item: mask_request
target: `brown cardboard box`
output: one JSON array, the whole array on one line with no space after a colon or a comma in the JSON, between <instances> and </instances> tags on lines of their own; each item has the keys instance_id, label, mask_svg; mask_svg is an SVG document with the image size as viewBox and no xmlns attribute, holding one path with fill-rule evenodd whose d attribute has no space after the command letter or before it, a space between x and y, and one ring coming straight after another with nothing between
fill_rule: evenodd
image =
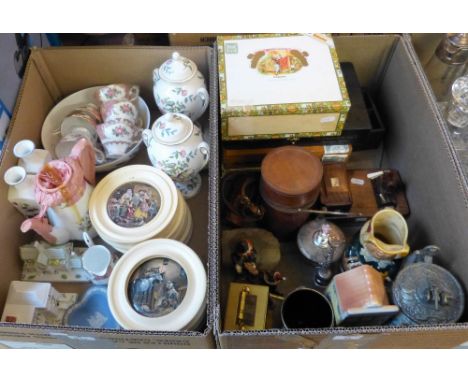
<instances>
[{"instance_id":1,"label":"brown cardboard box","mask_svg":"<svg viewBox=\"0 0 468 382\"><path fill-rule=\"evenodd\" d=\"M162 64L174 50L169 47L116 47L74 48L33 49L29 60L6 141L2 153L0 172L2 176L7 169L17 163L11 149L18 140L29 138L39 145L42 124L49 111L62 98L84 88L112 83L128 83L140 85L142 96L150 108L153 122L158 115L152 92L152 70ZM145 348L164 347L207 348L214 347L215 343L212 333L212 292L207 290L208 303L206 321L200 331L174 332L162 332L99 330L81 328L29 326L0 323L0 345L12 340L40 344L90 348ZM30 242L33 237L20 233L19 228L23 218L7 201L7 185L0 181L0 221L4 222L0 231L2 250L0 261L0 309L3 309L10 282L19 279L22 265L19 256L18 245ZM213 268L209 264L216 248L209 239L216 217L211 214L210 192L211 176L217 176L213 169L217 161L217 154L215 146L209 169L203 175L203 189L196 197L188 201L195 222L193 235L189 244L202 259L210 279ZM209 83L209 91L212 96L210 109L201 120L206 140L213 147L217 141L217 79L215 57L211 48L207 47L179 48L181 54L194 60ZM60 291L70 291L83 292L84 284L53 284ZM146 152L143 147L132 163L149 163Z\"/></svg>"},{"instance_id":2,"label":"brown cardboard box","mask_svg":"<svg viewBox=\"0 0 468 382\"><path fill-rule=\"evenodd\" d=\"M217 35L225 34L223 33L169 33L169 44L173 46L212 46L216 40Z\"/></svg>"},{"instance_id":3,"label":"brown cardboard box","mask_svg":"<svg viewBox=\"0 0 468 382\"><path fill-rule=\"evenodd\" d=\"M388 129L384 145L377 150L370 150L353 153L348 168L366 168L381 167L398 169L405 185L411 211L408 219L410 248L417 250L431 243L440 246L443 256L437 261L454 274L466 290L468 286L468 241L466 237L466 222L468 218L468 189L464 185L460 169L454 158L454 151L449 145L445 130L444 123L410 40L409 36L393 35L370 35L366 36L336 36L335 43L340 60L353 62L361 84L368 87ZM468 341L468 317L466 312L459 323L434 326L393 327L385 326L359 327L345 328L341 327L305 330L287 330L282 328L279 313L280 303L276 304L272 319L274 329L258 331L225 331L222 325L226 308L227 288L233 277L229 254L223 254L219 259L219 279L215 324L219 345L224 348L445 348L460 346ZM284 295L300 285L311 286L313 266L300 253L295 242L282 242L282 258L278 268L287 279L279 288Z\"/></svg>"}]
</instances>

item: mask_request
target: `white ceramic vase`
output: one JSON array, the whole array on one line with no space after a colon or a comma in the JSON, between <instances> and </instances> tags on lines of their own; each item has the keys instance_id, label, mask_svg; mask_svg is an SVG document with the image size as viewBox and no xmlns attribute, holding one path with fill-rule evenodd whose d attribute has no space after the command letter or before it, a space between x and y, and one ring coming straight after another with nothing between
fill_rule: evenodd
<instances>
[{"instance_id":1,"label":"white ceramic vase","mask_svg":"<svg viewBox=\"0 0 468 382\"><path fill-rule=\"evenodd\" d=\"M173 179L177 187L186 199L193 197L199 192L201 185L201 178L199 173L207 163L209 159L210 149L208 144L203 139L200 127L192 122L187 116L179 113L168 113L159 118L153 125L151 130L148 129L143 132L143 139L148 151L149 158L153 166L163 171Z\"/></svg>"},{"instance_id":2,"label":"white ceramic vase","mask_svg":"<svg viewBox=\"0 0 468 382\"><path fill-rule=\"evenodd\" d=\"M155 68L153 72L153 78L154 84L153 91L156 103L162 113L183 113L193 120L197 120L204 113L208 106L209 102L209 95L207 91L204 77L198 70L196 65L193 61L174 52L171 59L164 62L160 68Z\"/></svg>"},{"instance_id":3,"label":"white ceramic vase","mask_svg":"<svg viewBox=\"0 0 468 382\"><path fill-rule=\"evenodd\" d=\"M18 165L25 168L25 169L28 174L35 174L39 173L46 163L52 160L51 154L46 150L40 149L36 149L33 141L29 140L21 140L14 145L13 151L14 155L19 159Z\"/></svg>"},{"instance_id":4,"label":"white ceramic vase","mask_svg":"<svg viewBox=\"0 0 468 382\"><path fill-rule=\"evenodd\" d=\"M8 200L20 213L27 217L34 217L39 211L39 205L36 201L35 196L35 176L26 173L26 170L20 166L14 166L7 170L4 175L4 182L9 185L8 194Z\"/></svg>"}]
</instances>

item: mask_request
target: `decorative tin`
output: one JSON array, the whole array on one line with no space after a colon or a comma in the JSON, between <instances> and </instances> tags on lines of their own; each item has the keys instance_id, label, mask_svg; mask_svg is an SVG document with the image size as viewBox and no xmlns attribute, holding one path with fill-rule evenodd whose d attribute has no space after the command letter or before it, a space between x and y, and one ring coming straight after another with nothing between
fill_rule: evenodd
<instances>
[{"instance_id":1,"label":"decorative tin","mask_svg":"<svg viewBox=\"0 0 468 382\"><path fill-rule=\"evenodd\" d=\"M351 105L333 41L330 35L322 34L262 34L258 35L228 36L218 36L219 73L222 127L222 139L226 141L236 140L269 139L286 138L296 140L302 137L320 136L325 135L331 136L340 135L349 109Z\"/></svg>"},{"instance_id":2,"label":"decorative tin","mask_svg":"<svg viewBox=\"0 0 468 382\"><path fill-rule=\"evenodd\" d=\"M348 326L357 325L361 326L370 325L380 325L387 321L399 311L398 307L389 303L382 274L377 271L369 265L363 265L351 270L335 275L331 284L327 287L326 292L331 301L335 315L336 324L342 326Z\"/></svg>"},{"instance_id":3,"label":"decorative tin","mask_svg":"<svg viewBox=\"0 0 468 382\"><path fill-rule=\"evenodd\" d=\"M115 319L123 328L131 330L148 330L163 331L196 330L201 324L205 314L207 281L205 269L197 254L186 245L175 240L163 239L154 239L139 244L123 255L116 265L109 281L108 292L108 298L110 309Z\"/></svg>"},{"instance_id":4,"label":"decorative tin","mask_svg":"<svg viewBox=\"0 0 468 382\"><path fill-rule=\"evenodd\" d=\"M436 246L428 246L421 250L413 252L409 265L405 266L399 273L392 287L393 298L395 303L400 307L401 313L390 324L395 325L440 324L457 322L463 312L465 299L463 289L455 277L447 270L437 265L432 263L433 257L441 251Z\"/></svg>"}]
</instances>

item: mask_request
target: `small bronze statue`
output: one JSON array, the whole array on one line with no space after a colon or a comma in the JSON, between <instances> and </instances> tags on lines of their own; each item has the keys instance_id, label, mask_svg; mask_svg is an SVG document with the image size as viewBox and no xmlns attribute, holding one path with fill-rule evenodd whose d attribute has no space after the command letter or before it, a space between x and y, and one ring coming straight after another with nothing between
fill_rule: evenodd
<instances>
[{"instance_id":1,"label":"small bronze statue","mask_svg":"<svg viewBox=\"0 0 468 382\"><path fill-rule=\"evenodd\" d=\"M258 277L259 273L256 262L257 258L256 253L252 240L248 239L243 239L237 243L234 251L231 256L232 261L237 275L243 278L247 278L251 281L255 281Z\"/></svg>"}]
</instances>

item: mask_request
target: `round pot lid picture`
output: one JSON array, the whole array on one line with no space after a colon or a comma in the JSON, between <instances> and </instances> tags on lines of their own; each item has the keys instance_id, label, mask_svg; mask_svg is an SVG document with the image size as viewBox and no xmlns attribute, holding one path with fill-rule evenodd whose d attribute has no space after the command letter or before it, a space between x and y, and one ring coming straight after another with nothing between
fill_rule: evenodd
<instances>
[{"instance_id":1,"label":"round pot lid picture","mask_svg":"<svg viewBox=\"0 0 468 382\"><path fill-rule=\"evenodd\" d=\"M207 275L204 266L198 255L188 246L178 241L170 239L153 239L141 243L133 247L122 256L116 264L109 280L108 289L108 300L110 309L115 319L124 329L133 330L168 331L189 330L197 330L200 326L206 313Z\"/></svg>"},{"instance_id":2,"label":"round pot lid picture","mask_svg":"<svg viewBox=\"0 0 468 382\"><path fill-rule=\"evenodd\" d=\"M131 277L128 292L129 299L134 309L139 313L148 317L160 317L168 314L176 310L183 300L186 294L188 282L185 270L176 262L170 259L162 257L150 260L141 265L134 273Z\"/></svg>"},{"instance_id":3,"label":"round pot lid picture","mask_svg":"<svg viewBox=\"0 0 468 382\"><path fill-rule=\"evenodd\" d=\"M174 182L162 171L147 165L133 165L121 168L110 173L98 183L91 196L89 204L89 215L93 225L101 236L107 241L128 245L144 241L154 237L171 225L180 203Z\"/></svg>"},{"instance_id":4,"label":"round pot lid picture","mask_svg":"<svg viewBox=\"0 0 468 382\"><path fill-rule=\"evenodd\" d=\"M139 182L130 182L117 187L111 195L107 202L107 212L111 220L116 224L122 227L129 228L140 227L151 221L157 214L161 205L161 197L157 190L149 185Z\"/></svg>"}]
</instances>

